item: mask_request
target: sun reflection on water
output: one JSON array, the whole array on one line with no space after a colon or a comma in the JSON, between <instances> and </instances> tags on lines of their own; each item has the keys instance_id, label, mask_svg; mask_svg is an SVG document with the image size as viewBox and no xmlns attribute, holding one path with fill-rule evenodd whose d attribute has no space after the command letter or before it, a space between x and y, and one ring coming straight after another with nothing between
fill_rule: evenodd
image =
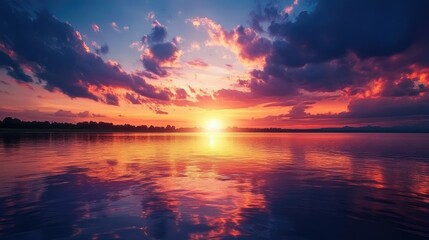
<instances>
[{"instance_id":1,"label":"sun reflection on water","mask_svg":"<svg viewBox=\"0 0 429 240\"><path fill-rule=\"evenodd\" d=\"M216 145L216 134L214 133L209 133L209 145L210 149L215 149Z\"/></svg>"},{"instance_id":2,"label":"sun reflection on water","mask_svg":"<svg viewBox=\"0 0 429 240\"><path fill-rule=\"evenodd\" d=\"M78 228L82 238L112 238L111 233L127 239L126 235L120 235L122 230L137 226L145 235L141 238L166 239L204 239L211 238L246 237L283 239L275 229L284 224L302 219L311 222L311 218L293 216L304 211L311 216L312 211L322 214L327 211L339 214L347 213L346 219L360 219L366 216L382 218L384 212L391 212L409 219L413 216L414 226L423 226L428 223L421 213L429 213L424 207L429 201L428 173L429 165L424 161L414 161L410 154L408 162L391 158L385 158L378 138L371 142L362 135L312 135L274 134L270 135L218 132L205 132L188 134L102 134L76 135L38 140L30 139L14 147L0 147L0 159L4 159L0 171L0 201L7 203L7 208L0 207L0 223L18 221L20 216L26 218L33 210L39 214L48 214L41 219L51 219L49 214L70 208L67 223L73 223L70 228ZM122 226L114 230L101 228L84 228L89 221L91 226L102 226L107 220L117 224L118 219L127 219ZM427 159L427 148L416 148L414 152L421 154L421 158ZM402 157L408 150L401 150L399 141L394 150ZM3 225L6 232L18 231L11 225ZM392 196L392 189L402 194ZM422 228L415 231L428 232ZM416 147L420 140L411 145ZM33 206L21 209L23 205ZM312 223L305 226L312 229Z\"/></svg>"}]
</instances>

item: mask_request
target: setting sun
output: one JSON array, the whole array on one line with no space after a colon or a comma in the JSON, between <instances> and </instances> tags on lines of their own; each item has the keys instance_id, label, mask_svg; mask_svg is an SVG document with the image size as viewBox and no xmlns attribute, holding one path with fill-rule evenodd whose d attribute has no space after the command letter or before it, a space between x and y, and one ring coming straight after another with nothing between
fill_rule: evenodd
<instances>
[{"instance_id":1,"label":"setting sun","mask_svg":"<svg viewBox=\"0 0 429 240\"><path fill-rule=\"evenodd\" d=\"M219 131L221 129L221 125L219 121L220 120L215 119L212 119L208 120L205 127L207 131Z\"/></svg>"}]
</instances>

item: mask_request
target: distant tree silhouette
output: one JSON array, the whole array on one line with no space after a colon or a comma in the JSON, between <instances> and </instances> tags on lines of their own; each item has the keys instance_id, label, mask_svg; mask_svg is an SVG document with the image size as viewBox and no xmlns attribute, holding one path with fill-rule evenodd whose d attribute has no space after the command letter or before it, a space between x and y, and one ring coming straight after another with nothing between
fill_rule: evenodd
<instances>
[{"instance_id":1,"label":"distant tree silhouette","mask_svg":"<svg viewBox=\"0 0 429 240\"><path fill-rule=\"evenodd\" d=\"M77 131L81 130L90 131L115 131L138 132L172 132L176 131L175 126L168 125L165 127L160 127L151 125L149 128L145 125L136 126L128 124L116 125L112 123L104 122L87 121L83 122L79 122L75 124L71 123L64 123L44 121L23 121L19 119L10 117L5 117L2 122L0 119L0 128L9 129L40 129L73 130Z\"/></svg>"},{"instance_id":2,"label":"distant tree silhouette","mask_svg":"<svg viewBox=\"0 0 429 240\"><path fill-rule=\"evenodd\" d=\"M75 124L71 123L64 123L44 121L23 121L19 119L10 117L5 117L2 122L0 119L0 129L29 129L54 130L77 131L106 131L129 132L197 132L204 131L204 129L193 127L195 128L180 128L176 129L175 126L169 125L163 127L142 125L136 126L128 124L116 125L112 123L91 121L79 122ZM318 132L322 133L329 132L347 133L368 132L422 132L429 133L429 125L420 126L416 125L414 126L399 126L387 127L371 126L351 127L347 126L336 128L324 128L302 129L269 128L249 128L229 127L223 130L226 132L291 132L289 133Z\"/></svg>"}]
</instances>

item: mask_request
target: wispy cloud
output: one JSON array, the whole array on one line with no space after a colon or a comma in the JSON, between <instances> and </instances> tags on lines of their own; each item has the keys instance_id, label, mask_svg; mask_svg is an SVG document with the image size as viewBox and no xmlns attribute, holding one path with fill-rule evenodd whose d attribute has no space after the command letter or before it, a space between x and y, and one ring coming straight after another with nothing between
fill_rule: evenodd
<instances>
[{"instance_id":1,"label":"wispy cloud","mask_svg":"<svg viewBox=\"0 0 429 240\"><path fill-rule=\"evenodd\" d=\"M92 30L97 33L98 32L100 31L100 27L96 24L95 23L91 25Z\"/></svg>"}]
</instances>

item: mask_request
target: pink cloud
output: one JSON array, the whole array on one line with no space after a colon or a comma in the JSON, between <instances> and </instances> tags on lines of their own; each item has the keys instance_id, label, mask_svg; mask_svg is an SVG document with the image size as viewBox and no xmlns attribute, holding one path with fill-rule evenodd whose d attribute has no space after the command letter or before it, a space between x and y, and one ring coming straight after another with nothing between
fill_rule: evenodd
<instances>
[{"instance_id":1,"label":"pink cloud","mask_svg":"<svg viewBox=\"0 0 429 240\"><path fill-rule=\"evenodd\" d=\"M186 90L182 88L178 88L177 90L176 88L176 99L187 99L185 98L189 97L189 95L186 91Z\"/></svg>"},{"instance_id":2,"label":"pink cloud","mask_svg":"<svg viewBox=\"0 0 429 240\"><path fill-rule=\"evenodd\" d=\"M155 17L155 13L152 11L151 11L147 13L146 18L148 20L153 20Z\"/></svg>"},{"instance_id":3,"label":"pink cloud","mask_svg":"<svg viewBox=\"0 0 429 240\"><path fill-rule=\"evenodd\" d=\"M206 29L209 37L209 39L206 43L207 46L222 46L237 54L240 58L246 62L249 61L255 62L261 61L268 55L271 48L271 41L263 37L257 32L251 28L247 28L240 25L229 31L225 29L218 23L211 19L204 17L202 18L199 17L186 20L191 23L196 28L202 28Z\"/></svg>"},{"instance_id":4,"label":"pink cloud","mask_svg":"<svg viewBox=\"0 0 429 240\"><path fill-rule=\"evenodd\" d=\"M284 13L291 14L295 7L299 4L299 0L294 0L293 4L285 7L283 11Z\"/></svg>"},{"instance_id":5,"label":"pink cloud","mask_svg":"<svg viewBox=\"0 0 429 240\"><path fill-rule=\"evenodd\" d=\"M57 117L76 118L82 118L99 117L106 117L106 115L98 114L87 111L77 112L77 113L67 110L60 109L54 113L52 114Z\"/></svg>"},{"instance_id":6,"label":"pink cloud","mask_svg":"<svg viewBox=\"0 0 429 240\"><path fill-rule=\"evenodd\" d=\"M111 25L114 30L118 32L120 32L120 28L119 30L118 26L116 22L112 22Z\"/></svg>"},{"instance_id":7,"label":"pink cloud","mask_svg":"<svg viewBox=\"0 0 429 240\"><path fill-rule=\"evenodd\" d=\"M100 27L96 24L95 23L91 25L93 31L97 33L98 32L100 31Z\"/></svg>"},{"instance_id":8,"label":"pink cloud","mask_svg":"<svg viewBox=\"0 0 429 240\"><path fill-rule=\"evenodd\" d=\"M187 64L195 67L207 67L210 65L201 59L194 59L192 60L187 62Z\"/></svg>"}]
</instances>

